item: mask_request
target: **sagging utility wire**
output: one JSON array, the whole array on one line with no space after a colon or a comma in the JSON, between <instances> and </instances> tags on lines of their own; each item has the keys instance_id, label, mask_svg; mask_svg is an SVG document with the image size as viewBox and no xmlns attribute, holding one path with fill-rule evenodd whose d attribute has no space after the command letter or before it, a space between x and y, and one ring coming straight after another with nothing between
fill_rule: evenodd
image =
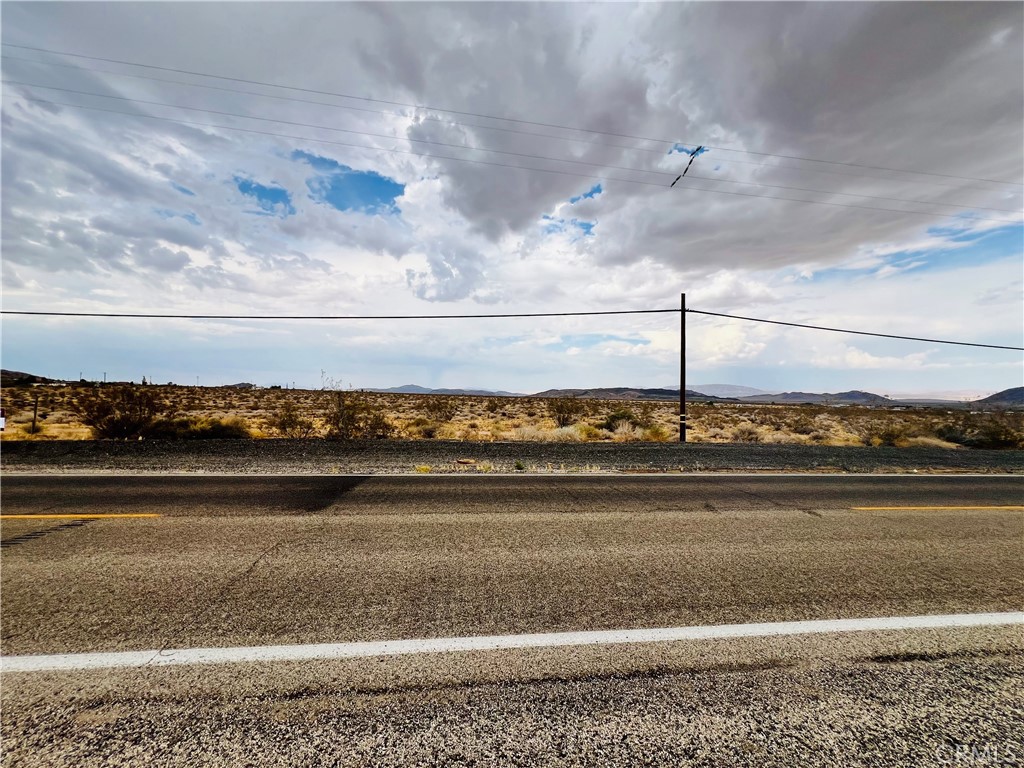
<instances>
[{"instance_id":1,"label":"sagging utility wire","mask_svg":"<svg viewBox=\"0 0 1024 768\"><path fill-rule=\"evenodd\" d=\"M288 321L299 320L331 321L348 320L362 321L383 320L499 319L510 318L571 317L680 313L680 308L661 308L657 309L530 313L507 313L416 315L239 315L215 314L136 313L72 312L33 310L0 310L0 314L28 316L155 319ZM906 335L880 333L735 315L687 308L684 312L709 316L823 331L918 342L1015 351L1024 351L1024 347L919 337Z\"/></svg>"}]
</instances>

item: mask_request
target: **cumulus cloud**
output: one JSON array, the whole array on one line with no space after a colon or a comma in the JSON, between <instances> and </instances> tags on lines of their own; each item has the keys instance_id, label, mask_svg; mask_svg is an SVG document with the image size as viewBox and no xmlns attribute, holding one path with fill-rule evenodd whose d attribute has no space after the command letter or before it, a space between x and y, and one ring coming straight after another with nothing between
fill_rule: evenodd
<instances>
[{"instance_id":1,"label":"cumulus cloud","mask_svg":"<svg viewBox=\"0 0 1024 768\"><path fill-rule=\"evenodd\" d=\"M6 86L3 115L2 223L5 298L9 304L207 311L435 311L438 306L538 310L673 307L684 290L692 307L928 335L1012 341L1020 335L1020 255L1021 187L957 177L1021 182L1024 170L1020 115L1024 105L1024 23L1013 4L649 4L633 5L483 4L118 4L53 4L5 3L5 41L306 88L301 92L191 77L215 90L7 59L4 75L31 86ZM517 359L524 383L541 364L595 378L599 358L625 359L656 382L672 374L674 319L639 318L629 331L650 344L616 342L575 353L530 350ZM812 356L785 334L726 324L707 327L694 365L769 367ZM888 348L823 350L814 365L855 371L920 370L925 364ZM142 70L4 48L12 56L140 75ZM460 326L452 344L486 358L478 327ZM244 46L230 43L243 15L252 34ZM124 115L39 103L40 99L128 112ZM128 101L49 90L47 85L135 100ZM931 170L937 177L878 169ZM623 334L610 319L598 332ZM430 370L465 371L441 361ZM959 215L947 220L911 212Z\"/></svg>"}]
</instances>

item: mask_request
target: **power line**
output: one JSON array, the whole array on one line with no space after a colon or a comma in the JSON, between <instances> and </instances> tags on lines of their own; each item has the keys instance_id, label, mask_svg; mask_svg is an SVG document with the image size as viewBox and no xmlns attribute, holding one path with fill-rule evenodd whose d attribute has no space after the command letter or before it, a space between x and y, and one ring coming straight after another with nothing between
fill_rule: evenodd
<instances>
[{"instance_id":1,"label":"power line","mask_svg":"<svg viewBox=\"0 0 1024 768\"><path fill-rule=\"evenodd\" d=\"M689 308L685 311L697 314L762 323L817 330L875 337L943 344L1020 351L1024 351L1024 347L1020 347L936 339L870 332L790 322L779 321L698 310Z\"/></svg>"},{"instance_id":2,"label":"power line","mask_svg":"<svg viewBox=\"0 0 1024 768\"><path fill-rule=\"evenodd\" d=\"M509 164L470 158L464 158L419 151L377 147L325 139L320 139L232 126L171 118L37 98L24 97L27 101L44 104L122 115L129 117L163 121L184 125L237 131L260 135L367 150L377 152L402 154L498 167L593 179L601 181L611 181L667 188L665 184L635 179ZM692 191L782 201L931 217L952 218L961 221L985 221L1006 224L1017 224L1016 220L945 213L919 211L775 196L762 195L698 187L688 184L685 188ZM388 137L397 140L404 140L397 137Z\"/></svg>"},{"instance_id":3,"label":"power line","mask_svg":"<svg viewBox=\"0 0 1024 768\"><path fill-rule=\"evenodd\" d=\"M42 316L116 318L179 319L256 320L401 320L456 319L516 318L620 315L678 313L679 308L668 309L588 311L582 312L516 313L454 314L430 315L245 315L199 314L139 313L104 313L6 310L0 310L2 314Z\"/></svg>"},{"instance_id":4,"label":"power line","mask_svg":"<svg viewBox=\"0 0 1024 768\"><path fill-rule=\"evenodd\" d=\"M221 86L155 77L151 75L120 72L57 62L47 62L3 54L0 58L45 66L66 68L84 72L107 74L117 77L137 79L271 99L294 102L373 114L408 118L407 113L388 110L380 110L301 98ZM723 159L715 157L715 164L750 166L797 173L809 173L924 185L966 190L994 191L992 187L959 184L921 179L902 179L872 174L863 174L732 159ZM557 135L504 127L484 125L430 115L416 115L417 120L433 121L445 124L554 140L665 156L665 150L596 141L592 139Z\"/></svg>"},{"instance_id":5,"label":"power line","mask_svg":"<svg viewBox=\"0 0 1024 768\"><path fill-rule=\"evenodd\" d=\"M67 88L15 81L3 80L3 84L26 86L141 104L200 112L216 115L234 117L282 124L393 140L507 155L535 159L576 164L602 168L607 168L672 177L672 172L652 170L539 155L421 139L414 139L400 136L329 126L216 110L202 107L193 107L122 96L110 95Z\"/></svg>"},{"instance_id":6,"label":"power line","mask_svg":"<svg viewBox=\"0 0 1024 768\"><path fill-rule=\"evenodd\" d=\"M678 143L695 143L684 141L649 137L632 134L625 134L551 123L477 113L375 98L288 85L282 85L249 79L211 74L176 68L81 54L3 42L3 46L52 54L171 72L193 76L213 78L228 81L330 96L418 109L423 109L495 120L567 130L674 145ZM909 170L775 153L759 152L704 144L710 149L811 162L911 174L932 176L1015 186L1023 186L1018 182L1010 182L999 180L940 173Z\"/></svg>"},{"instance_id":7,"label":"power line","mask_svg":"<svg viewBox=\"0 0 1024 768\"><path fill-rule=\"evenodd\" d=\"M519 157L656 175L668 178L676 175L672 172L563 158L487 148L478 146L404 137L400 136L245 114L136 98L12 80L1 80L3 84L44 89L139 104L254 120L386 139ZM674 187L680 179L687 178L727 184L846 196L887 201L997 212L1019 213L1014 210L964 204L873 195L812 188L797 187L686 174L698 154L693 154L682 174L677 176L669 187Z\"/></svg>"},{"instance_id":8,"label":"power line","mask_svg":"<svg viewBox=\"0 0 1024 768\"><path fill-rule=\"evenodd\" d=\"M184 125L237 131L254 134L303 141L360 149L383 153L402 154L498 167L601 180L614 181L665 188L662 183L560 170L523 166L469 158L464 158L412 150L371 146L333 140L313 138L227 125L223 125L144 114L49 100L25 97L28 101L45 104L123 115L129 117L163 121ZM922 212L901 211L907 213L959 218L949 214L930 214ZM890 209L879 208L871 210L880 210L894 212ZM767 198L784 200L789 198ZM795 202L812 202L796 200Z\"/></svg>"},{"instance_id":9,"label":"power line","mask_svg":"<svg viewBox=\"0 0 1024 768\"><path fill-rule=\"evenodd\" d=\"M657 314L680 313L680 308L661 308L659 309L590 311L578 312L510 313L407 315L246 315L147 313L121 313L0 310L1 314L32 316L114 318L155 319L223 320L314 320L318 321L349 320L363 321L372 320L493 319ZM982 348L1024 351L1024 347L1020 347L928 338L871 332L742 316L687 308L684 312L696 314L815 330L892 339Z\"/></svg>"}]
</instances>

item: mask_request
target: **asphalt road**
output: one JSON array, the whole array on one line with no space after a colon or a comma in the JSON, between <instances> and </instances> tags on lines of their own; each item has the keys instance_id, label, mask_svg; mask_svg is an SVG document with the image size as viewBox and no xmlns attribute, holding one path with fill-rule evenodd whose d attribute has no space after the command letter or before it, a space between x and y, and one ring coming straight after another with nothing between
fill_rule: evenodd
<instances>
[{"instance_id":1,"label":"asphalt road","mask_svg":"<svg viewBox=\"0 0 1024 768\"><path fill-rule=\"evenodd\" d=\"M1018 611L1024 602L1024 477L763 476L616 477L5 477L1 489L0 651L6 656L346 642ZM3 763L13 765L1011 765L1024 763L1024 638L1020 625L445 653L389 657L2 674ZM43 517L94 514L155 517Z\"/></svg>"}]
</instances>

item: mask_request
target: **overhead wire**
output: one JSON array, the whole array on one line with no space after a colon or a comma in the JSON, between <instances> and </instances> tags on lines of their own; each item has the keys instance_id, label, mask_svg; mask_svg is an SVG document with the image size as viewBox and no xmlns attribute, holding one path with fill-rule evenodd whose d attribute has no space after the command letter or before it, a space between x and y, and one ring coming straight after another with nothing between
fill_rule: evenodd
<instances>
[{"instance_id":1,"label":"overhead wire","mask_svg":"<svg viewBox=\"0 0 1024 768\"><path fill-rule=\"evenodd\" d=\"M409 108L422 109L537 126L674 145L681 143L695 143L687 140L657 138L638 135L612 132L567 125L492 115L462 110L448 109L430 105L396 101L289 85L283 85L250 79L206 73L183 69L69 52L39 47L3 42L2 46L51 54L165 71L200 77L205 77L259 86L276 88ZM902 169L776 153L764 152L711 145L698 141L710 149L826 164L916 175L931 176L1014 186L1022 186L1021 182L1011 182L995 179Z\"/></svg>"},{"instance_id":2,"label":"overhead wire","mask_svg":"<svg viewBox=\"0 0 1024 768\"><path fill-rule=\"evenodd\" d=\"M367 150L375 152L405 154L416 156L545 173L666 188L665 184L621 177L509 164L485 160L394 148L384 148L327 139L314 138L248 128L172 118L44 99L24 97L27 101L44 104L123 115L129 117L163 121L184 125L237 131L260 135ZM687 184L675 188L708 193L818 205L953 219L960 221L981 221L1005 224L1017 224L1017 220L959 214L899 209L769 195L759 195L735 191L712 189ZM398 137L387 137L399 141L405 140Z\"/></svg>"},{"instance_id":3,"label":"overhead wire","mask_svg":"<svg viewBox=\"0 0 1024 768\"><path fill-rule=\"evenodd\" d=\"M410 118L410 114L391 110L381 110L302 98L180 80L167 79L144 74L120 72L52 61L48 62L0 53L0 58L40 65L149 81L292 102L379 115ZM715 165L742 165L796 173L808 173L933 186L962 190L994 191L992 187L967 185L923 179L895 179L891 177L785 165L715 157ZM660 155L671 154L673 147L667 153L661 149L603 142L581 137L572 137L505 127L484 125L425 114L417 114L414 119L491 131L545 138L570 143L604 147ZM1015 196L1022 193L1014 191Z\"/></svg>"},{"instance_id":4,"label":"overhead wire","mask_svg":"<svg viewBox=\"0 0 1024 768\"><path fill-rule=\"evenodd\" d=\"M185 105L174 104L126 96L105 94L57 86L13 80L1 80L3 84L43 89L145 105L207 113L216 115L248 119L378 138L504 155L656 175L669 178L677 175L673 172L595 162L495 149L479 146L405 137L388 134L294 121ZM895 202L1010 213L1019 213L1015 210L967 204L874 195L823 189L798 187L704 176L696 174L688 175L685 170L670 187L683 178L696 179L718 183L855 197ZM693 154L687 166L687 171L697 157Z\"/></svg>"},{"instance_id":5,"label":"overhead wire","mask_svg":"<svg viewBox=\"0 0 1024 768\"><path fill-rule=\"evenodd\" d=\"M831 332L900 340L971 347L1017 351L1024 351L1024 347L881 333L751 317L686 308L658 308L650 309L526 313L472 313L442 314L370 315L250 315L215 314L139 313L81 312L32 310L0 310L0 314L30 316L147 319L230 320L285 321L300 320L330 321L343 320L363 321L384 320L496 319L659 314L678 313L683 312L760 323Z\"/></svg>"}]
</instances>

